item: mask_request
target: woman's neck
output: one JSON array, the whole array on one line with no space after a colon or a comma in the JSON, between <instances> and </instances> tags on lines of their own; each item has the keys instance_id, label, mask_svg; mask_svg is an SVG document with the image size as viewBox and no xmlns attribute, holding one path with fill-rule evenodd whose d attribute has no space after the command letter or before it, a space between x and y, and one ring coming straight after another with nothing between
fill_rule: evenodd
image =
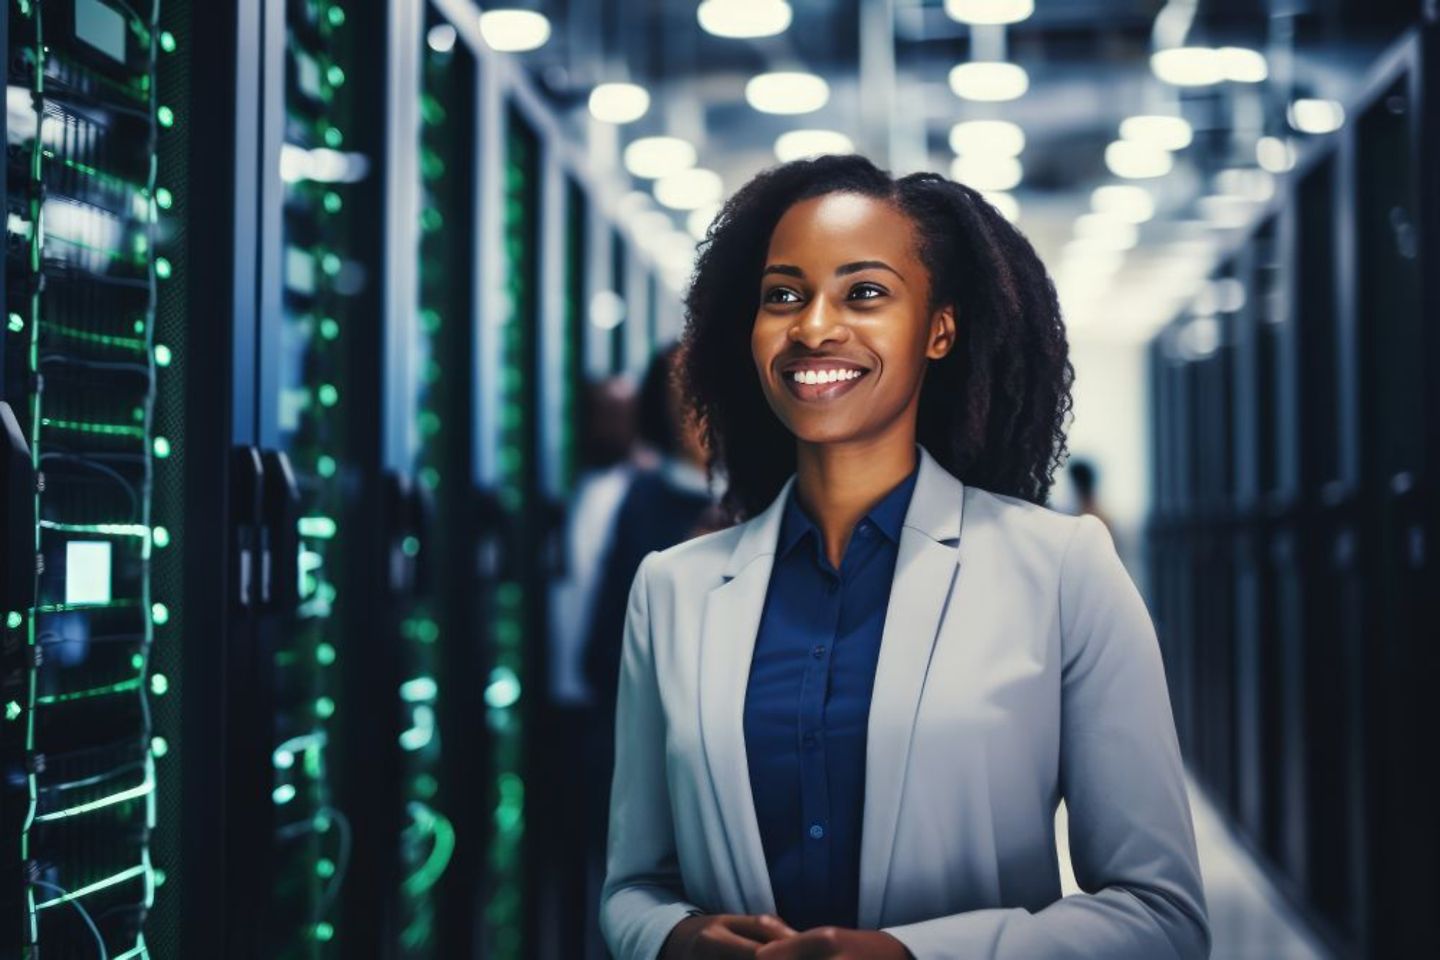
<instances>
[{"instance_id":1,"label":"woman's neck","mask_svg":"<svg viewBox=\"0 0 1440 960\"><path fill-rule=\"evenodd\" d=\"M914 429L871 439L841 443L797 443L796 496L822 533L827 557L838 570L851 533L860 518L915 469L918 452L915 445Z\"/></svg>"}]
</instances>

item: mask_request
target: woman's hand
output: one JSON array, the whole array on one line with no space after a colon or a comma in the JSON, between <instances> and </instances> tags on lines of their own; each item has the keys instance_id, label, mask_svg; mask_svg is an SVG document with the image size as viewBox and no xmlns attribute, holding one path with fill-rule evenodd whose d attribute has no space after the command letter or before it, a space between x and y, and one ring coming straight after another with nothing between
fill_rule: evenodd
<instances>
[{"instance_id":1,"label":"woman's hand","mask_svg":"<svg viewBox=\"0 0 1440 960\"><path fill-rule=\"evenodd\" d=\"M876 931L861 931L822 926L762 947L754 955L757 960L848 960L914 960L907 948L890 934Z\"/></svg>"},{"instance_id":2,"label":"woman's hand","mask_svg":"<svg viewBox=\"0 0 1440 960\"><path fill-rule=\"evenodd\" d=\"M760 946L798 935L778 917L770 915L701 915L686 918L676 925L662 947L659 960L751 960Z\"/></svg>"}]
</instances>

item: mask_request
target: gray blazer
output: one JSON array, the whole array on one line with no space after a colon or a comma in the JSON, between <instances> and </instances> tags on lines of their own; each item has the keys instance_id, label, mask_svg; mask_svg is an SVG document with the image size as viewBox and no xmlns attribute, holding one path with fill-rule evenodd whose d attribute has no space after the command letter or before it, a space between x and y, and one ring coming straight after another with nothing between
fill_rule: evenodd
<instances>
[{"instance_id":1,"label":"gray blazer","mask_svg":"<svg viewBox=\"0 0 1440 960\"><path fill-rule=\"evenodd\" d=\"M859 900L860 927L887 930L919 960L1163 960L1207 957L1210 935L1184 775L1155 630L1103 524L962 484L917 443L920 470L902 531L869 714ZM751 659L791 475L769 508L744 523L645 556L631 586L623 641L602 929L617 960L652 960L676 922L693 913L774 913L775 907L750 787L741 719ZM1062 898L1053 821L1062 796L1067 803L1071 859L1082 893Z\"/></svg>"}]
</instances>

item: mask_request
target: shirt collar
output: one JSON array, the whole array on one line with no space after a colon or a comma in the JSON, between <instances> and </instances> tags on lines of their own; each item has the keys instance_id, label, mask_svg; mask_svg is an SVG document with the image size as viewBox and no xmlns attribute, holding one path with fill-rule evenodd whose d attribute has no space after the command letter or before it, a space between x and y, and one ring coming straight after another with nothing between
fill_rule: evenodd
<instances>
[{"instance_id":1,"label":"shirt collar","mask_svg":"<svg viewBox=\"0 0 1440 960\"><path fill-rule=\"evenodd\" d=\"M907 477L890 490L864 515L893 542L898 543L905 516L918 478L919 460L918 455L916 463ZM784 557L806 533L814 530L817 543L822 540L817 526L798 501L798 484L792 486L783 515L777 545L777 556Z\"/></svg>"}]
</instances>

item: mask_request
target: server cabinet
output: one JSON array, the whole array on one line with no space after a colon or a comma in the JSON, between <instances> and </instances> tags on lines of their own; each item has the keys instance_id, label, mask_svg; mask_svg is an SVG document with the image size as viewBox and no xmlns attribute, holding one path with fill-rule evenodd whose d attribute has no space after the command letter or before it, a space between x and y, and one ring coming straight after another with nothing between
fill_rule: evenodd
<instances>
[{"instance_id":1,"label":"server cabinet","mask_svg":"<svg viewBox=\"0 0 1440 960\"><path fill-rule=\"evenodd\" d=\"M79 955L140 956L146 954L145 923L161 878L151 864L151 841L157 829L155 795L168 744L156 735L151 709L168 690L168 677L151 665L155 646L170 642L167 599L152 591L152 554L168 541L152 520L153 487L173 447L155 425L155 399L169 351L154 339L157 287L171 278L171 262L156 252L156 222L169 197L156 183L156 150L175 122L173 111L156 97L157 61L175 41L153 18L104 0L7 4L4 27L8 69L5 306L0 424L4 482L3 633L0 637L0 862L0 951L8 956Z\"/></svg>"}]
</instances>

